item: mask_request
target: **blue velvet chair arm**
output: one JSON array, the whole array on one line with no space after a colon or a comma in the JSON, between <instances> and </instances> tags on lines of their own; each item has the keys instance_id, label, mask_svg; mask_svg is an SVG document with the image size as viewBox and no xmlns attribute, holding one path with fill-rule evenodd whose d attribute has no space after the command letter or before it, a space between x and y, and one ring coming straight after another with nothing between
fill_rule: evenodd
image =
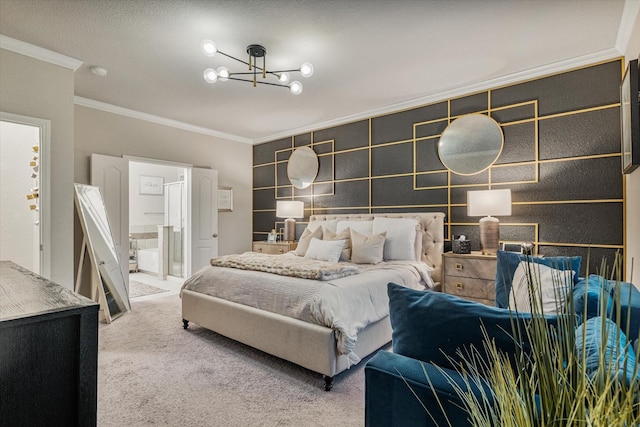
<instances>
[{"instance_id":1,"label":"blue velvet chair arm","mask_svg":"<svg viewBox=\"0 0 640 427\"><path fill-rule=\"evenodd\" d=\"M614 291L614 313L618 313L616 305L620 307L620 316L616 321L630 341L638 340L640 336L640 292L633 284L624 282L619 282L619 290ZM629 330L627 330L627 321L629 315Z\"/></svg>"},{"instance_id":2,"label":"blue velvet chair arm","mask_svg":"<svg viewBox=\"0 0 640 427\"><path fill-rule=\"evenodd\" d=\"M444 368L440 369L431 364L387 351L379 351L365 366L365 423L366 427L411 426L448 426L443 409L451 426L470 426L467 413L461 409L463 405L450 381L456 381L463 389L467 388L458 372ZM438 395L439 405L434 393ZM431 382L427 382L427 374Z\"/></svg>"}]
</instances>

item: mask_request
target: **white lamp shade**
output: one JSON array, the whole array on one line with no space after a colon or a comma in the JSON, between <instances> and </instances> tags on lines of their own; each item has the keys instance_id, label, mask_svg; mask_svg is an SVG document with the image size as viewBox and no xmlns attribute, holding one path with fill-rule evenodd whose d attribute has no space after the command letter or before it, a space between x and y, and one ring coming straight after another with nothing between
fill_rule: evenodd
<instances>
[{"instance_id":1,"label":"white lamp shade","mask_svg":"<svg viewBox=\"0 0 640 427\"><path fill-rule=\"evenodd\" d=\"M512 211L511 194L510 189L501 189L499 190L491 190L471 191L467 192L467 211L468 216L510 216Z\"/></svg>"},{"instance_id":2,"label":"white lamp shade","mask_svg":"<svg viewBox=\"0 0 640 427\"><path fill-rule=\"evenodd\" d=\"M276 212L276 216L282 218L304 218L304 203L301 201L277 201Z\"/></svg>"}]
</instances>

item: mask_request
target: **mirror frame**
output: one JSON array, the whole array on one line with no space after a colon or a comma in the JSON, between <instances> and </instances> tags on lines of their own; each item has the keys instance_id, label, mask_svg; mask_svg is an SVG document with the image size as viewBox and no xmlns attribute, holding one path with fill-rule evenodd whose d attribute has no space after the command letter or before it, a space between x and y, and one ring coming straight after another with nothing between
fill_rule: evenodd
<instances>
[{"instance_id":1,"label":"mirror frame","mask_svg":"<svg viewBox=\"0 0 640 427\"><path fill-rule=\"evenodd\" d=\"M131 310L128 292L115 245L104 202L99 187L74 183L74 189L75 203L84 235L83 246L76 285L77 292L81 289L82 272L85 247L90 259L92 267L92 284L89 297L94 299L97 293L107 323ZM112 256L107 262L99 257L98 250L101 246L106 246ZM94 192L93 205L88 207L84 195L89 191ZM94 214L100 215L98 225Z\"/></svg>"},{"instance_id":2,"label":"mirror frame","mask_svg":"<svg viewBox=\"0 0 640 427\"><path fill-rule=\"evenodd\" d=\"M287 166L287 176L291 184L296 188L303 189L308 187L314 182L316 177L317 177L319 166L318 156L312 148L308 146L303 146L295 149L289 158Z\"/></svg>"},{"instance_id":3,"label":"mirror frame","mask_svg":"<svg viewBox=\"0 0 640 427\"><path fill-rule=\"evenodd\" d=\"M475 175L488 169L496 162L502 152L504 145L504 135L500 126L494 119L486 115L478 113L464 115L452 121L442 133L438 143L438 155L443 165L449 170L459 175ZM483 162L473 169L473 162ZM495 156L491 153L495 152Z\"/></svg>"}]
</instances>

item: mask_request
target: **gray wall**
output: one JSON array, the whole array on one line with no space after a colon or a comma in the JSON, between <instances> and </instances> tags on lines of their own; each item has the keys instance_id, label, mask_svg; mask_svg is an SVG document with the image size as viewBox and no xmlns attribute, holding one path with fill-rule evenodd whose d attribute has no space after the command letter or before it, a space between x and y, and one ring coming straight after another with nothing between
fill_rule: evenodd
<instances>
[{"instance_id":1,"label":"gray wall","mask_svg":"<svg viewBox=\"0 0 640 427\"><path fill-rule=\"evenodd\" d=\"M633 280L636 286L640 287L640 168L637 168L634 172L626 177L626 263L627 279L631 277L632 260L634 260L635 267L634 269ZM640 53L640 13L639 13L632 33L625 51L626 61L639 58Z\"/></svg>"},{"instance_id":2,"label":"gray wall","mask_svg":"<svg viewBox=\"0 0 640 427\"><path fill-rule=\"evenodd\" d=\"M28 57L0 48L0 111L48 120L51 122L50 177L50 223L50 280L72 289L74 282L73 234L73 219L74 213L73 188L74 112L73 98L74 88L74 74L72 70Z\"/></svg>"}]
</instances>

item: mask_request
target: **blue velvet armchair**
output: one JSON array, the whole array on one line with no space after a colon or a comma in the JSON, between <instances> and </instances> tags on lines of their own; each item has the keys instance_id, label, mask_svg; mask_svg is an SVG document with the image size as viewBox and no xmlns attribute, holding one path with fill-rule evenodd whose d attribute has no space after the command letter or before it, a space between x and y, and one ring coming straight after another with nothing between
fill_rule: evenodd
<instances>
[{"instance_id":1,"label":"blue velvet armchair","mask_svg":"<svg viewBox=\"0 0 640 427\"><path fill-rule=\"evenodd\" d=\"M511 253L499 253L496 289L496 307L490 307L442 293L418 291L390 283L388 287L391 321L393 329L393 352L380 351L365 365L365 425L369 427L388 426L463 426L470 424L464 405L454 387L456 383L463 389L468 389L456 366L465 360L465 353L456 350L472 346L482 354L483 350L483 328L494 341L497 348L508 354L516 354L516 345L521 345L525 353L532 350L529 342L515 343L511 335L514 318L513 313L506 308L511 284L507 277L513 277L513 272L522 255ZM630 283L618 283L617 290L611 289L612 301L606 308L608 314L617 313L626 320L629 312L631 321L628 333L629 341L637 340L640 332L640 292ZM595 275L575 280L573 299L581 321L601 313L600 293L594 284L610 283ZM577 272L580 266L580 259L566 258L563 264ZM554 316L544 316L549 327L555 326L558 318ZM528 322L530 315L521 313L516 317L516 322ZM479 394L478 388L470 390L475 394Z\"/></svg>"}]
</instances>

